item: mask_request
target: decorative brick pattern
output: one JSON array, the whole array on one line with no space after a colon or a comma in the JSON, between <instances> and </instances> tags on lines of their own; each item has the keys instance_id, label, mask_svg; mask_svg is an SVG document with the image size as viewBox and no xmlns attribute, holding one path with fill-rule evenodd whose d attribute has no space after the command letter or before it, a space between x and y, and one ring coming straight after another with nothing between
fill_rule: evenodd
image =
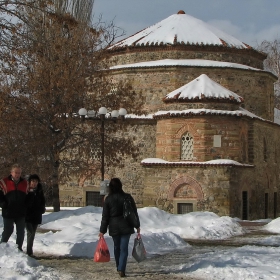
<instances>
[{"instance_id":1,"label":"decorative brick pattern","mask_svg":"<svg viewBox=\"0 0 280 280\"><path fill-rule=\"evenodd\" d=\"M172 200L175 196L176 193L181 186L182 185L188 185L194 190L195 194L195 198L199 199L197 200L202 200L204 196L200 185L197 181L190 177L185 177L187 176L176 179L173 183L172 181L169 193L169 199ZM186 193L185 197L189 197Z\"/></svg>"}]
</instances>

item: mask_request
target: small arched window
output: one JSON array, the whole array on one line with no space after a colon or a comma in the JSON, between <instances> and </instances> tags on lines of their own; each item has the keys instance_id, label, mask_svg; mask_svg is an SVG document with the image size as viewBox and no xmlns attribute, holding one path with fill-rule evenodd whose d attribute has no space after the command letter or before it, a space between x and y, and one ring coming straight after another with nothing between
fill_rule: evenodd
<instances>
[{"instance_id":1,"label":"small arched window","mask_svg":"<svg viewBox=\"0 0 280 280\"><path fill-rule=\"evenodd\" d=\"M184 160L192 160L193 158L193 136L188 132L183 135L182 134L181 141L181 159Z\"/></svg>"}]
</instances>

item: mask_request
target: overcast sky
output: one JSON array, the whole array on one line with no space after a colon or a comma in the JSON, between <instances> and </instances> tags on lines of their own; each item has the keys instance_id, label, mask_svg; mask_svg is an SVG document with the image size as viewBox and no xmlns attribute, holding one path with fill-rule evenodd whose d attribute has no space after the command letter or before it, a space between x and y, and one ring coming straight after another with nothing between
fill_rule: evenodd
<instances>
[{"instance_id":1,"label":"overcast sky","mask_svg":"<svg viewBox=\"0 0 280 280\"><path fill-rule=\"evenodd\" d=\"M264 40L269 40L280 39L280 0L95 0L94 7L94 13L96 18L102 14L103 21L114 21L115 25L124 29L127 37L168 17L173 14L176 14L179 10L183 10L188 14L212 25L235 37L243 42L255 47Z\"/></svg>"}]
</instances>

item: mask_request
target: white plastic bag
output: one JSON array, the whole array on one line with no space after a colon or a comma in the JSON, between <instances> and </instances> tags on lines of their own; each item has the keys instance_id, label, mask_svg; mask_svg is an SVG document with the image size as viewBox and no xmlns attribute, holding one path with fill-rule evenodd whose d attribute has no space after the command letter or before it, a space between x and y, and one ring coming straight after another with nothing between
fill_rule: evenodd
<instances>
[{"instance_id":1,"label":"white plastic bag","mask_svg":"<svg viewBox=\"0 0 280 280\"><path fill-rule=\"evenodd\" d=\"M134 241L134 247L133 245L132 255L133 257L138 263L143 261L147 258L146 255L146 251L144 246L143 241L140 234L138 234Z\"/></svg>"}]
</instances>

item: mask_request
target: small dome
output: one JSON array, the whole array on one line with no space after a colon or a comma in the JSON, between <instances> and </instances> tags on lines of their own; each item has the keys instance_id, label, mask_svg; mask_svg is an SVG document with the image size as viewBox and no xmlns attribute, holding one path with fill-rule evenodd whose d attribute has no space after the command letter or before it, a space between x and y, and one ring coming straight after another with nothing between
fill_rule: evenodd
<instances>
[{"instance_id":1,"label":"small dome","mask_svg":"<svg viewBox=\"0 0 280 280\"><path fill-rule=\"evenodd\" d=\"M190 101L209 100L217 100L229 102L241 103L243 102L243 98L235 93L225 88L211 79L206 75L202 74L194 80L179 88L166 95L164 99L165 102Z\"/></svg>"},{"instance_id":2,"label":"small dome","mask_svg":"<svg viewBox=\"0 0 280 280\"><path fill-rule=\"evenodd\" d=\"M184 14L186 13L182 10L179 10L177 14Z\"/></svg>"}]
</instances>

